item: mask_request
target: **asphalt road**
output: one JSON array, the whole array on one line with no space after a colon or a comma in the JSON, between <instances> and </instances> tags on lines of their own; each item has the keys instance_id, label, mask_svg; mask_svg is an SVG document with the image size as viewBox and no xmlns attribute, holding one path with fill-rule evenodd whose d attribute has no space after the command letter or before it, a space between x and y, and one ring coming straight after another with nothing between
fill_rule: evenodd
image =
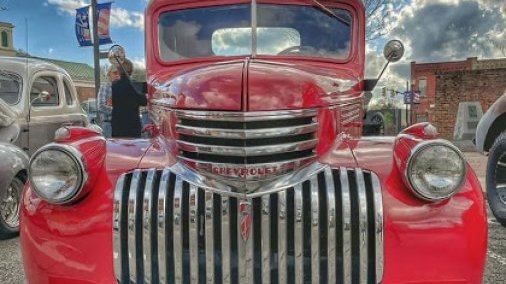
<instances>
[{"instance_id":1,"label":"asphalt road","mask_svg":"<svg viewBox=\"0 0 506 284\"><path fill-rule=\"evenodd\" d=\"M484 283L506 283L506 229L501 226L494 220L493 216L489 212L489 243L486 273ZM19 245L19 238L16 239L0 241L0 283L4 283L8 284L15 283L24 283L24 274L22 266L21 255ZM475 170L483 184L484 180L486 159L478 154L474 153L465 153L468 159Z\"/></svg>"}]
</instances>

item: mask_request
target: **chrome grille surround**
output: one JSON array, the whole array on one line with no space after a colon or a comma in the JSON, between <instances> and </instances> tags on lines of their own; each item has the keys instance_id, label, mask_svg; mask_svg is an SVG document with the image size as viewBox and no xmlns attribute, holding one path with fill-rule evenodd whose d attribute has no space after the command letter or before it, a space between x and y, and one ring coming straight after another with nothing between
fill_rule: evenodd
<instances>
[{"instance_id":1,"label":"chrome grille surround","mask_svg":"<svg viewBox=\"0 0 506 284\"><path fill-rule=\"evenodd\" d=\"M333 279L338 283L380 283L383 275L383 217L381 187L378 177L373 173L359 169L333 168L316 163L298 171L291 177L281 178L278 182L264 186L252 194L241 193L229 186L195 173L184 165L178 164L163 170L138 170L121 176L117 182L114 198L113 227L114 259L115 274L120 283L197 283L201 282L244 283L323 283Z\"/></svg>"},{"instance_id":2,"label":"chrome grille surround","mask_svg":"<svg viewBox=\"0 0 506 284\"><path fill-rule=\"evenodd\" d=\"M189 166L210 177L227 177L225 182L238 188L243 188L247 191L256 190L261 184L267 180L276 178L283 174L289 173L314 161L316 157L317 138L319 126L317 121L318 109L305 109L299 110L248 112L228 112L206 111L173 110L177 121L175 131L178 137L177 142L179 149L179 158Z\"/></svg>"}]
</instances>

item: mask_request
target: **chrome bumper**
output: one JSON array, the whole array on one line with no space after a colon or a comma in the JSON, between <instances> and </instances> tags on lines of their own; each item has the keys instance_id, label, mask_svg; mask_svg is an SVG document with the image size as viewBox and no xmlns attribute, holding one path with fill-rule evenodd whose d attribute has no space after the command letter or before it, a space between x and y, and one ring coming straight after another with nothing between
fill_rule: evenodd
<instances>
[{"instance_id":1,"label":"chrome bumper","mask_svg":"<svg viewBox=\"0 0 506 284\"><path fill-rule=\"evenodd\" d=\"M202 282L243 283L380 283L383 273L383 217L381 187L378 177L373 173L355 169L333 169L323 165L297 182L260 192L249 194L238 193L225 185L213 184L179 165L162 170L135 171L121 176L117 183L114 197L113 228L115 277L122 283L198 283Z\"/></svg>"}]
</instances>

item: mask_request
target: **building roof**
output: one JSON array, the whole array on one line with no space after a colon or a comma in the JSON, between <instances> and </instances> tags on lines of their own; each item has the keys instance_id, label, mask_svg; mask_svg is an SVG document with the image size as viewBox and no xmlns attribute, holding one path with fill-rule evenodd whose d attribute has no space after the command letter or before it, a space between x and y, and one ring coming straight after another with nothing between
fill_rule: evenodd
<instances>
[{"instance_id":1,"label":"building roof","mask_svg":"<svg viewBox=\"0 0 506 284\"><path fill-rule=\"evenodd\" d=\"M15 28L13 27L15 26L10 23L0 21L0 27Z\"/></svg>"},{"instance_id":2,"label":"building roof","mask_svg":"<svg viewBox=\"0 0 506 284\"><path fill-rule=\"evenodd\" d=\"M94 81L94 69L89 65L84 63L72 62L54 59L36 57L32 57L32 58L41 60L49 62L54 64L62 68L67 71L70 76L71 76L72 80L92 82Z\"/></svg>"}]
</instances>

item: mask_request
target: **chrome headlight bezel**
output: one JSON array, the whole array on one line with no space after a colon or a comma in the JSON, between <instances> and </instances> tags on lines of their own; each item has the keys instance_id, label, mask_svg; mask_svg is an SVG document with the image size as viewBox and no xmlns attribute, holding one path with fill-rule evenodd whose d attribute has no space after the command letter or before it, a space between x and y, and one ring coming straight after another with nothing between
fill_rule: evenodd
<instances>
[{"instance_id":1,"label":"chrome headlight bezel","mask_svg":"<svg viewBox=\"0 0 506 284\"><path fill-rule=\"evenodd\" d=\"M449 199L460 191L458 190L465 184L467 176L468 170L468 166L465 158L462 152L454 145L448 141L440 139L437 140L431 140L422 142L415 146L412 150L407 162L406 170L405 175L407 179L409 188L415 196L423 200L431 202L437 202ZM431 196L424 194L422 190L418 188L413 180L413 176L411 175L414 162L417 157L424 151L428 148L436 146L445 147L454 152L460 158L462 165L462 173L459 182L455 185L450 193L444 195L438 196Z\"/></svg>"},{"instance_id":2,"label":"chrome headlight bezel","mask_svg":"<svg viewBox=\"0 0 506 284\"><path fill-rule=\"evenodd\" d=\"M80 195L82 191L88 180L88 176L84 162L83 156L81 152L74 147L69 145L52 143L42 147L33 154L30 160L28 170L29 174L28 174L30 182L31 187L38 196L43 199L52 204L56 204L58 205L70 203L76 200ZM57 151L62 153L72 160L75 164L77 168L77 173L78 179L76 183L76 187L72 191L67 194L65 198L57 199L53 199L47 195L37 187L37 183L33 181L32 168L33 163L41 154L47 151Z\"/></svg>"}]
</instances>

